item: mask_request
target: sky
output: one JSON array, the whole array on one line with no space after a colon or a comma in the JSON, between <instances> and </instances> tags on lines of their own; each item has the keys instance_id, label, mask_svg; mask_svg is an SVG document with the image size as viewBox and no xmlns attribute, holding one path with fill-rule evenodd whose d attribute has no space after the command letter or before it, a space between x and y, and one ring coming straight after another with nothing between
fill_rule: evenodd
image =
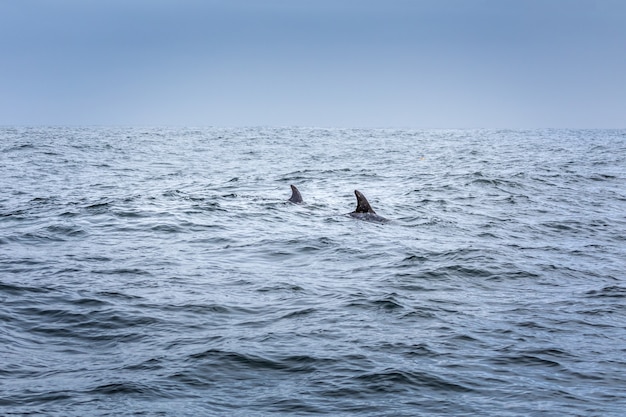
<instances>
[{"instance_id":1,"label":"sky","mask_svg":"<svg viewBox=\"0 0 626 417\"><path fill-rule=\"evenodd\" d=\"M0 0L0 125L277 126L440 128L626 128L626 1L620 0L105 0Z\"/></svg>"}]
</instances>

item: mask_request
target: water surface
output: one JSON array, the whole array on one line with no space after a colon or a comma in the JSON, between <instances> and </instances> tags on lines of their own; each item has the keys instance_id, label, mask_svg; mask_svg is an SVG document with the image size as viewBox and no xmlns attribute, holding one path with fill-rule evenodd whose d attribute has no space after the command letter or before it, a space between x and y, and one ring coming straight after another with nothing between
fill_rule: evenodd
<instances>
[{"instance_id":1,"label":"water surface","mask_svg":"<svg viewBox=\"0 0 626 417\"><path fill-rule=\"evenodd\" d=\"M389 416L450 415L461 416L578 415L621 416L626 400L626 130L382 130L287 128L57 128L0 128L0 415L280 415ZM384 224L362 222L345 215L356 208L355 188L364 193L377 213L392 220ZM306 204L289 204L290 183L299 187Z\"/></svg>"}]
</instances>

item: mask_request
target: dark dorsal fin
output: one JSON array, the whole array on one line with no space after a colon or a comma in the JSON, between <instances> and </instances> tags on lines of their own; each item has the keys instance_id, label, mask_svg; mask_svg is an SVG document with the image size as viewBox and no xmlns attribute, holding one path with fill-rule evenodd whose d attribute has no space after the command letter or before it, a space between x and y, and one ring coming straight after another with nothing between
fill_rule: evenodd
<instances>
[{"instance_id":1,"label":"dark dorsal fin","mask_svg":"<svg viewBox=\"0 0 626 417\"><path fill-rule=\"evenodd\" d=\"M365 197L360 191L356 190L355 189L355 193L357 200L357 207L354 213L371 213L375 214L375 212L371 207L369 203Z\"/></svg>"},{"instance_id":2,"label":"dark dorsal fin","mask_svg":"<svg viewBox=\"0 0 626 417\"><path fill-rule=\"evenodd\" d=\"M303 201L302 197L298 189L294 185L290 185L292 192L292 194L290 198L289 199L290 202L295 203L302 203Z\"/></svg>"}]
</instances>

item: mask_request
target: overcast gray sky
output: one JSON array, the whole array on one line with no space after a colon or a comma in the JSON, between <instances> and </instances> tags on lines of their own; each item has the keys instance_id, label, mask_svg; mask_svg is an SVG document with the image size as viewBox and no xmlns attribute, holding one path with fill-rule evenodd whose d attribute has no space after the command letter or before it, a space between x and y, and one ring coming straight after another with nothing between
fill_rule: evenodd
<instances>
[{"instance_id":1,"label":"overcast gray sky","mask_svg":"<svg viewBox=\"0 0 626 417\"><path fill-rule=\"evenodd\" d=\"M528 128L543 127L626 128L626 0L21 0L0 0L0 125L70 125L315 126L445 128L481 127Z\"/></svg>"}]
</instances>

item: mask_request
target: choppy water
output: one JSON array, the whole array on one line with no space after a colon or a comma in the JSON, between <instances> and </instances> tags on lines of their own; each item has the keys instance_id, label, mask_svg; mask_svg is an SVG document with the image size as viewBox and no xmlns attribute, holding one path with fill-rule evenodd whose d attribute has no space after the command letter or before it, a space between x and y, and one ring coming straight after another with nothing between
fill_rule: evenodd
<instances>
[{"instance_id":1,"label":"choppy water","mask_svg":"<svg viewBox=\"0 0 626 417\"><path fill-rule=\"evenodd\" d=\"M421 415L490 416L551 415L624 416L626 405L626 131L578 130L502 131L483 130L433 131L310 129L1 128L0 137L0 415L305 415L414 416ZM364 192L377 213L392 220L385 224L362 222L345 215L356 207L354 188ZM307 204L289 204L289 184L297 184Z\"/></svg>"}]
</instances>

